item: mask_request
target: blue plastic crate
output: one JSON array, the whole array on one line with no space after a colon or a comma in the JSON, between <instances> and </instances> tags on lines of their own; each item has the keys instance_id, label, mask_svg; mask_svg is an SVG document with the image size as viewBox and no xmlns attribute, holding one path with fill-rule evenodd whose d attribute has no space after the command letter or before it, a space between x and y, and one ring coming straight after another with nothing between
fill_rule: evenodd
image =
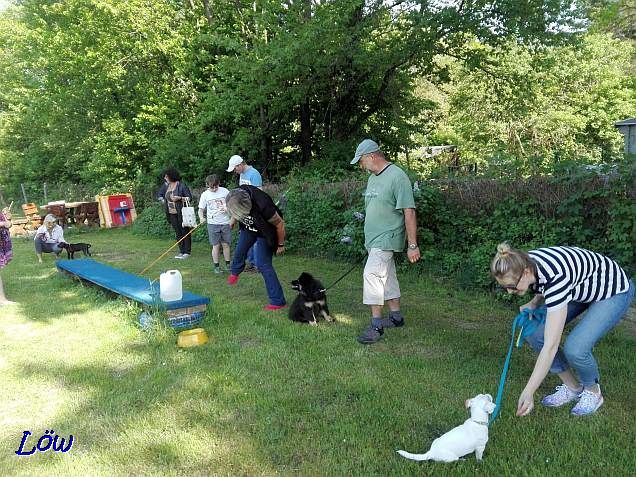
<instances>
[{"instance_id":1,"label":"blue plastic crate","mask_svg":"<svg viewBox=\"0 0 636 477\"><path fill-rule=\"evenodd\" d=\"M192 313L185 314L174 316L168 316L168 321L173 328L178 329L183 329L190 328L194 327L200 323L204 315L204 312L194 312Z\"/></svg>"}]
</instances>

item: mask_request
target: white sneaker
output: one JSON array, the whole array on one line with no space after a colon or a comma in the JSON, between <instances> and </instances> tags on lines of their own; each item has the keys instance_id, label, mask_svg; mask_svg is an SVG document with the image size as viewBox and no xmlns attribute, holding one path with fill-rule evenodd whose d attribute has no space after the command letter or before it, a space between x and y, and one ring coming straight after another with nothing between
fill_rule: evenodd
<instances>
[{"instance_id":1,"label":"white sneaker","mask_svg":"<svg viewBox=\"0 0 636 477\"><path fill-rule=\"evenodd\" d=\"M173 258L177 259L182 259L184 258L184 254L183 254L180 253Z\"/></svg>"},{"instance_id":2,"label":"white sneaker","mask_svg":"<svg viewBox=\"0 0 636 477\"><path fill-rule=\"evenodd\" d=\"M565 384L561 384L555 388L557 392L544 397L541 402L544 406L549 407L559 407L570 402L579 400L581 392L574 391L569 388Z\"/></svg>"},{"instance_id":3,"label":"white sneaker","mask_svg":"<svg viewBox=\"0 0 636 477\"><path fill-rule=\"evenodd\" d=\"M190 257L190 254L186 253L182 254L181 258L184 259L186 259Z\"/></svg>"},{"instance_id":4,"label":"white sneaker","mask_svg":"<svg viewBox=\"0 0 636 477\"><path fill-rule=\"evenodd\" d=\"M583 416L595 413L603 403L604 400L599 388L599 393L597 394L593 392L585 390L581 393L579 402L577 404L571 411L571 415Z\"/></svg>"}]
</instances>

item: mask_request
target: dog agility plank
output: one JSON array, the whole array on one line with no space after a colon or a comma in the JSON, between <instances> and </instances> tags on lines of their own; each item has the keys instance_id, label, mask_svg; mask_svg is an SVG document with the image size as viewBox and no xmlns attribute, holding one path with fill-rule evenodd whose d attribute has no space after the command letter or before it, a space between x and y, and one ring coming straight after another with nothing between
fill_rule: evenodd
<instances>
[{"instance_id":1,"label":"dog agility plank","mask_svg":"<svg viewBox=\"0 0 636 477\"><path fill-rule=\"evenodd\" d=\"M76 259L74 260L57 260L56 265L58 269L95 284L103 288L148 306L156 306L167 311L169 315L184 314L191 312L204 312L211 299L184 290L182 299L173 301L165 302L159 298L159 280L154 281L123 271L91 259Z\"/></svg>"}]
</instances>

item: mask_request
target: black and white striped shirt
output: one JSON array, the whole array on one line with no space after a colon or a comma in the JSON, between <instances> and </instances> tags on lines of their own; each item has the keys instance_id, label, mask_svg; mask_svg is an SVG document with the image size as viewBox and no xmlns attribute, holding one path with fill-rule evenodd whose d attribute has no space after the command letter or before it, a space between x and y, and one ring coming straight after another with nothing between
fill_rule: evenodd
<instances>
[{"instance_id":1,"label":"black and white striped shirt","mask_svg":"<svg viewBox=\"0 0 636 477\"><path fill-rule=\"evenodd\" d=\"M560 308L571 301L589 303L603 300L627 291L629 287L627 274L615 261L598 253L576 247L556 246L537 249L528 252L531 259L537 266L537 282L534 288L544 296L547 308L552 311Z\"/></svg>"}]
</instances>

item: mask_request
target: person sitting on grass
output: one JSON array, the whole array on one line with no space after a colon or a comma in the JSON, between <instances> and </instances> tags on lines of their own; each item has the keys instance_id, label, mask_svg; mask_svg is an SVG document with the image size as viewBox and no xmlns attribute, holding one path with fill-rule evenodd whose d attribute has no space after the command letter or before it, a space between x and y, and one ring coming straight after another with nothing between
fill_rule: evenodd
<instances>
[{"instance_id":1,"label":"person sitting on grass","mask_svg":"<svg viewBox=\"0 0 636 477\"><path fill-rule=\"evenodd\" d=\"M45 215L45 217L42 225L37 229L34 241L36 255L39 263L42 263L42 253L54 253L57 259L63 249L60 245L60 243L66 243L64 237L63 228L57 224L57 217L52 214Z\"/></svg>"},{"instance_id":2,"label":"person sitting on grass","mask_svg":"<svg viewBox=\"0 0 636 477\"><path fill-rule=\"evenodd\" d=\"M557 246L542 248L525 252L511 248L509 244L503 243L497 247L497 252L491 263L491 273L500 286L512 294L522 296L529 291L536 293L533 299L519 308L533 310L543 304L548 308L546 318L526 340L538 355L533 371L518 400L517 416L524 416L531 412L534 406L534 394L549 372L558 375L563 384L556 387L556 392L543 398L541 402L546 407L557 407L577 401L570 414L578 416L593 414L604 402L600 387L600 377L597 363L592 353L593 346L615 326L627 312L634 295L634 284L620 266L610 258L586 249L566 246ZM565 340L562 351L559 347L565 326L578 318L577 322ZM572 374L570 367L576 371L578 378Z\"/></svg>"},{"instance_id":3,"label":"person sitting on grass","mask_svg":"<svg viewBox=\"0 0 636 477\"><path fill-rule=\"evenodd\" d=\"M3 208L0 212L0 271L11 261L13 256L12 247L9 230L12 224L11 219L11 214L9 208ZM16 303L7 299L5 294L1 274L0 276L0 306Z\"/></svg>"},{"instance_id":4,"label":"person sitting on grass","mask_svg":"<svg viewBox=\"0 0 636 477\"><path fill-rule=\"evenodd\" d=\"M250 185L244 185L229 192L226 201L227 210L231 217L231 227L238 220L240 228L239 236L231 266L231 274L227 280L230 285L236 284L240 273L244 271L247 252L250 247L255 244L256 259L266 286L269 302L263 309L271 311L287 307L282 287L272 264L272 259L274 252L278 255L284 253L285 225L281 214L269 195L258 188Z\"/></svg>"},{"instance_id":5,"label":"person sitting on grass","mask_svg":"<svg viewBox=\"0 0 636 477\"><path fill-rule=\"evenodd\" d=\"M230 266L230 245L231 239L230 218L227 212L225 198L229 194L229 190L220 186L220 182L217 175L209 175L206 179L206 184L208 188L201 195L199 203L199 214L200 222L207 221L207 226L209 241L212 248L212 257L214 268L214 273L220 274L221 272L219 261L220 249L222 246L225 263L225 270L229 272Z\"/></svg>"}]
</instances>

